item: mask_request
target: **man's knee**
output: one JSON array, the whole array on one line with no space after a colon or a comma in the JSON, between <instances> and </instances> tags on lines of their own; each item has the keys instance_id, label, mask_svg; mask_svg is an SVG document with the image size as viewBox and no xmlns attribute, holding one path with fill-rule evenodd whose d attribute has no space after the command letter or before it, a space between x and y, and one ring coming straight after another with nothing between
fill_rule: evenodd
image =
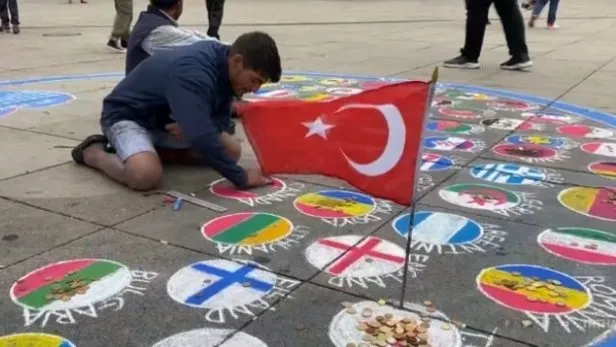
<instances>
[{"instance_id":1,"label":"man's knee","mask_svg":"<svg viewBox=\"0 0 616 347\"><path fill-rule=\"evenodd\" d=\"M149 190L158 187L162 181L163 171L161 162L156 153L144 152L135 155L127 159L125 163L126 183L129 188L136 190Z\"/></svg>"}]
</instances>

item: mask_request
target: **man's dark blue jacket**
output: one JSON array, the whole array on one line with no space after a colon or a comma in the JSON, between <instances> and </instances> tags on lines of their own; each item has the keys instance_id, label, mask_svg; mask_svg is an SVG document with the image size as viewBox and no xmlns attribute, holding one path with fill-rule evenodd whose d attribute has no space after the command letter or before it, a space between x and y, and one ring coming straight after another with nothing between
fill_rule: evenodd
<instances>
[{"instance_id":1,"label":"man's dark blue jacket","mask_svg":"<svg viewBox=\"0 0 616 347\"><path fill-rule=\"evenodd\" d=\"M219 135L230 126L231 105L234 94L230 83L227 58L229 47L217 41L212 40L199 42L159 53L146 59L128 74L103 101L103 109L101 119L101 125L104 130L121 120L132 120L147 129L156 130L164 130L164 124L170 123L170 113L181 128L185 137L192 147L202 155L206 164L216 170L227 179L240 187L245 185L247 179L245 171L228 156L219 140Z\"/></svg>"}]
</instances>

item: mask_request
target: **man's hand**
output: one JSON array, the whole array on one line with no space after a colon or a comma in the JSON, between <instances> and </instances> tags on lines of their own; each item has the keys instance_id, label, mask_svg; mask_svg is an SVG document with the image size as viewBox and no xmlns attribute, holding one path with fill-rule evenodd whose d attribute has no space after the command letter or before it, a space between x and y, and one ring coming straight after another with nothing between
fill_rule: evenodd
<instances>
[{"instance_id":1,"label":"man's hand","mask_svg":"<svg viewBox=\"0 0 616 347\"><path fill-rule=\"evenodd\" d=\"M172 123L165 125L165 129L170 133L170 135L179 140L184 140L184 137L180 127L177 123Z\"/></svg>"},{"instance_id":2,"label":"man's hand","mask_svg":"<svg viewBox=\"0 0 616 347\"><path fill-rule=\"evenodd\" d=\"M254 169L245 169L245 170L247 174L247 184L248 188L252 188L257 187L268 185L273 183L272 179L263 176L261 171L260 169L256 169L252 168Z\"/></svg>"}]
</instances>

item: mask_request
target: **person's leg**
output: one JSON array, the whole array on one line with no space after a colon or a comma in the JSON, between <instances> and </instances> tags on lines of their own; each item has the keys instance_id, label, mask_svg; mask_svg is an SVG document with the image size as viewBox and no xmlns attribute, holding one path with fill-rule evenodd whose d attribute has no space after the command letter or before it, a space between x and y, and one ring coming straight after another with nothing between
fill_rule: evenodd
<instances>
[{"instance_id":1,"label":"person's leg","mask_svg":"<svg viewBox=\"0 0 616 347\"><path fill-rule=\"evenodd\" d=\"M206 0L206 6L208 14L208 26L207 35L214 38L220 39L219 34L219 30L222 21L224 9L224 0Z\"/></svg>"},{"instance_id":2,"label":"person's leg","mask_svg":"<svg viewBox=\"0 0 616 347\"><path fill-rule=\"evenodd\" d=\"M19 34L20 32L19 10L18 7L17 0L8 0L8 8L10 15L10 22L12 26L13 32L15 34Z\"/></svg>"},{"instance_id":3,"label":"person's leg","mask_svg":"<svg viewBox=\"0 0 616 347\"><path fill-rule=\"evenodd\" d=\"M486 19L492 0L474 0L468 2L466 25L465 44L461 51L461 55L453 59L444 62L444 67L463 68L479 68L478 59L480 55L486 28Z\"/></svg>"},{"instance_id":4,"label":"person's leg","mask_svg":"<svg viewBox=\"0 0 616 347\"><path fill-rule=\"evenodd\" d=\"M99 135L89 137L72 151L73 158L76 162L100 171L113 180L135 190L148 190L156 187L162 182L162 164L146 129L131 121L120 121L105 131L106 137L114 149L116 153L108 153L104 148L105 137Z\"/></svg>"},{"instance_id":5,"label":"person's leg","mask_svg":"<svg viewBox=\"0 0 616 347\"><path fill-rule=\"evenodd\" d=\"M550 0L550 2L548 16L547 22L548 28L554 28L557 26L555 25L557 12L558 10L559 0Z\"/></svg>"},{"instance_id":6,"label":"person's leg","mask_svg":"<svg viewBox=\"0 0 616 347\"><path fill-rule=\"evenodd\" d=\"M0 0L0 31L4 32L4 31L8 32L10 28L9 27L10 18L9 17L8 0Z\"/></svg>"},{"instance_id":7,"label":"person's leg","mask_svg":"<svg viewBox=\"0 0 616 347\"><path fill-rule=\"evenodd\" d=\"M539 17L542 11L549 0L538 0L535 5L533 9L531 17L528 23L528 26L532 28L535 24L536 19Z\"/></svg>"},{"instance_id":8,"label":"person's leg","mask_svg":"<svg viewBox=\"0 0 616 347\"><path fill-rule=\"evenodd\" d=\"M125 52L125 49L121 45L120 39L121 41L122 36L126 34L126 27L131 25L129 24L132 20L132 0L114 0L115 5L116 13L110 38L107 44L107 47L115 51Z\"/></svg>"},{"instance_id":9,"label":"person's leg","mask_svg":"<svg viewBox=\"0 0 616 347\"><path fill-rule=\"evenodd\" d=\"M501 64L501 68L511 70L518 70L532 67L533 64L528 55L528 50L525 39L525 31L524 22L521 11L516 0L500 0L495 2L495 8L502 22L509 51L512 58L505 63Z\"/></svg>"},{"instance_id":10,"label":"person's leg","mask_svg":"<svg viewBox=\"0 0 616 347\"><path fill-rule=\"evenodd\" d=\"M125 16L124 29L120 37L120 41L122 48L126 49L128 45L128 42L131 30L131 26L133 18L133 0L123 0L121 4L122 4L121 9Z\"/></svg>"}]
</instances>

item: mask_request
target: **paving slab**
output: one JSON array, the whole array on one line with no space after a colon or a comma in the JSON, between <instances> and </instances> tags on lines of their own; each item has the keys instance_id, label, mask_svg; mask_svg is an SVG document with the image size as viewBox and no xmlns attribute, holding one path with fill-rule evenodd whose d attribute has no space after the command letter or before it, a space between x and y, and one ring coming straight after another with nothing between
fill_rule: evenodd
<instances>
[{"instance_id":1,"label":"paving slab","mask_svg":"<svg viewBox=\"0 0 616 347\"><path fill-rule=\"evenodd\" d=\"M0 218L3 222L0 231L0 251L2 255L1 265L5 267L11 264L27 259L48 249L56 247L84 236L101 228L88 223L7 200L0 198Z\"/></svg>"},{"instance_id":2,"label":"paving slab","mask_svg":"<svg viewBox=\"0 0 616 347\"><path fill-rule=\"evenodd\" d=\"M439 318L430 320L427 330L427 342L433 346L459 346L463 347L478 346L526 346L526 344L499 338L488 332L478 332L465 328L458 328L449 323L446 313L436 312L429 313L421 303L406 302L402 311L397 306L381 305L374 301L364 300L346 294L309 284L304 284L293 293L295 300L286 300L277 305L275 310L268 311L259 319L252 322L242 331L258 337L266 343L282 347L291 346L326 346L345 347L353 343L360 346L365 342L363 337L369 334L364 331L358 331L357 326L365 322L375 321L376 317L391 315L391 319L408 319L422 324L420 314L430 314ZM317 310L320 314L316 315L297 314L306 311L307 306ZM268 322L278 322L274 329ZM365 314L369 311L370 315Z\"/></svg>"},{"instance_id":3,"label":"paving slab","mask_svg":"<svg viewBox=\"0 0 616 347\"><path fill-rule=\"evenodd\" d=\"M356 234L360 237L349 243L349 247L361 242L361 238L369 234L397 213L400 208L388 202L375 199L351 191L333 190L329 187L280 180L282 190L263 190L249 193L262 195L250 197L239 197L242 193L217 184L205 191L197 192L194 196L229 208L229 212L219 213L188 204L181 209L161 208L115 226L122 230L157 240L165 240L174 244L211 254L229 258L238 257L265 264L277 272L304 280L313 277L327 262L316 264L290 256L290 252L297 252L331 235ZM334 199L341 196L362 201L346 206L330 206ZM347 248L337 248L339 255ZM217 200L212 191L219 195Z\"/></svg>"},{"instance_id":4,"label":"paving slab","mask_svg":"<svg viewBox=\"0 0 616 347\"><path fill-rule=\"evenodd\" d=\"M498 326L500 333L542 346L581 346L609 326L609 318L616 308L609 303L615 292L614 268L598 258L591 259L591 253L577 252L576 247L561 241L582 230L581 228L549 228L516 223L488 217L478 217L477 213L420 205L415 218L416 226L413 231L412 252L419 254L430 254L430 259L420 278L409 282L406 301L419 302L428 300L452 319L464 322L477 328L489 330L493 326ZM382 228L376 235L390 234L398 237L400 243L405 242L403 235L409 224L408 215L402 215L389 225ZM593 241L577 239L586 245ZM580 306L573 305L573 300L579 300ZM574 299L575 291L581 295ZM559 281L545 283L551 279ZM527 289L529 285L539 287Z\"/></svg>"},{"instance_id":5,"label":"paving slab","mask_svg":"<svg viewBox=\"0 0 616 347\"><path fill-rule=\"evenodd\" d=\"M6 295L1 300L5 320L0 329L3 334L25 331L38 331L42 328L62 335L78 345L119 345L149 346L166 337L166 328L171 331L224 324L228 327L239 327L251 319L251 314L228 311L229 297L236 295L235 306L250 305L254 316L282 297L281 291L289 288L290 284L273 274L250 265L215 258L107 229L53 251L33 258L4 270L0 286L11 293L11 301ZM244 281L251 281L255 287L245 287L240 283L230 282L222 287L216 284L225 268L232 272L234 268L247 270ZM134 323L146 319L153 325L164 329L152 329L136 335L130 328ZM169 319L181 314L182 320Z\"/></svg>"},{"instance_id":6,"label":"paving slab","mask_svg":"<svg viewBox=\"0 0 616 347\"><path fill-rule=\"evenodd\" d=\"M40 172L18 177L0 182L0 195L38 207L78 218L102 225L112 225L148 211L162 205L162 197L158 195L146 197L142 193L132 192L90 169L81 167L71 162ZM164 188L182 191L188 193L202 189L207 186L207 182L213 180L216 175L213 171L203 168L170 167L166 172L166 179Z\"/></svg>"}]
</instances>

